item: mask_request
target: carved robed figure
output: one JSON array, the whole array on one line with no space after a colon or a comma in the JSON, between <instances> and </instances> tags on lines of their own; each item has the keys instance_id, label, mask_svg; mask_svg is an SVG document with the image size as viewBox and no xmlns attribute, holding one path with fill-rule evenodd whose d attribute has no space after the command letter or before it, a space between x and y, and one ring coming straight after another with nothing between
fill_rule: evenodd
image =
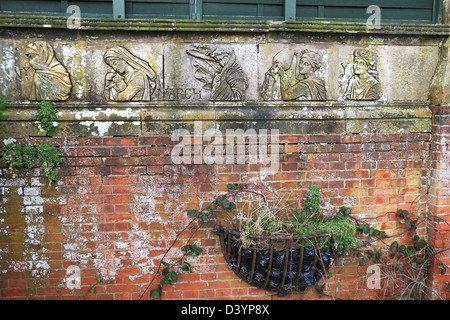
<instances>
[{"instance_id":1,"label":"carved robed figure","mask_svg":"<svg viewBox=\"0 0 450 320\"><path fill-rule=\"evenodd\" d=\"M29 63L34 72L31 85L29 100L38 101L46 100L59 101L63 101L69 98L72 86L69 74L65 67L56 59L55 53L51 45L44 41L37 41L28 45L25 50L25 55L29 58Z\"/></svg>"},{"instance_id":2,"label":"carved robed figure","mask_svg":"<svg viewBox=\"0 0 450 320\"><path fill-rule=\"evenodd\" d=\"M193 65L195 70L194 77L198 80L203 83L203 88L210 91L210 100L218 101L225 100L244 100L245 96L245 92L248 86L244 71L238 62L235 54L232 49L221 49L205 45L195 45L186 52L195 58Z\"/></svg>"},{"instance_id":3,"label":"carved robed figure","mask_svg":"<svg viewBox=\"0 0 450 320\"><path fill-rule=\"evenodd\" d=\"M105 81L105 97L110 100L117 101L150 101L156 86L156 73L147 62L137 57L131 53L125 48L120 46L116 46L108 50L104 56L104 60L114 71L106 74Z\"/></svg>"},{"instance_id":4,"label":"carved robed figure","mask_svg":"<svg viewBox=\"0 0 450 320\"><path fill-rule=\"evenodd\" d=\"M352 58L353 60L351 70L351 76L347 83L346 89L343 97L348 100L377 100L380 98L379 77L376 68L376 64L374 55L370 51L362 49L353 50Z\"/></svg>"},{"instance_id":5,"label":"carved robed figure","mask_svg":"<svg viewBox=\"0 0 450 320\"><path fill-rule=\"evenodd\" d=\"M285 49L274 56L271 67L266 74L262 89L262 96L264 100L327 100L327 92L324 80L316 76L316 71L321 68L322 58L320 54L316 51L305 49L300 52L295 52Z\"/></svg>"}]
</instances>

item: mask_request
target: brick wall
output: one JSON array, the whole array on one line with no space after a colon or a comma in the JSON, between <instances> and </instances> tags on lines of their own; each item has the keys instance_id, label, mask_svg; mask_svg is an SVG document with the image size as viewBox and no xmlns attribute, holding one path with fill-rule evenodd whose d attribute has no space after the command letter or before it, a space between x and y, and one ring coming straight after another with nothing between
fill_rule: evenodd
<instances>
[{"instance_id":1,"label":"brick wall","mask_svg":"<svg viewBox=\"0 0 450 320\"><path fill-rule=\"evenodd\" d=\"M437 263L443 263L448 267L450 260L450 256L448 251L449 243L448 241L450 232L449 222L450 220L450 195L449 191L450 181L449 135L450 121L450 108L447 106L433 106L432 109L434 116L432 136L431 165L429 199L429 214L441 220L435 225L431 225L428 232L430 239L438 252L437 257L440 260L435 262L435 267L432 271L431 278L434 284L434 289L440 292L445 292L446 299L450 298L449 291L450 277L446 274L442 275L441 270L437 267Z\"/></svg>"},{"instance_id":2,"label":"brick wall","mask_svg":"<svg viewBox=\"0 0 450 320\"><path fill-rule=\"evenodd\" d=\"M140 299L154 275L162 257L173 244L168 257L172 262L181 256L180 249L189 235L176 236L191 220L185 213L191 209L200 209L227 190L228 183L253 183L275 192L288 192L300 200L311 184L318 184L324 198L323 211L334 212L341 206L352 207L352 216L390 235L389 242L374 243L382 249L394 240L410 245L411 232L404 232L405 224L394 215L398 209L406 209L416 217L441 218L441 223L421 223L416 231L442 251L449 246L440 239L448 239L449 190L448 157L449 114L447 105L448 59L444 58L445 37L448 44L448 25L412 26L398 25L372 31L360 24L328 24L251 22L229 26L224 22L195 21L191 23L163 21L157 24L136 22L84 21L83 30L67 30L65 19L49 17L41 21L34 17L20 19L10 15L4 18L0 35L0 92L7 100L7 109L0 114L0 153L6 139L14 138L22 145L35 145L48 142L59 148L63 161L57 168L59 180L50 184L41 175L41 168L19 169L17 178L12 178L9 168L0 161L0 299ZM222 254L218 238L213 232L214 222L208 222L192 239L204 249L200 256L187 258L195 270L191 273L180 273L177 282L164 288L162 299L394 299L393 291L368 288L367 269L358 265L359 258L351 255L340 258L331 269L332 277L321 281L327 285L323 294L312 288L280 298L274 293L258 289L247 284L230 270ZM203 121L204 129L253 129L279 130L279 141L273 145L279 156L279 167L276 173L263 172L260 165L248 161L242 164L176 164L170 154L179 141L172 141L171 134L177 129L196 130L196 121ZM326 55L323 74L329 101L265 101L261 96L261 86L276 54L287 48L298 51L305 47L322 50ZM30 83L23 53L32 38L51 43L60 62L66 66L73 82L71 97L67 101L55 103L58 113L58 126L47 135L35 124L39 102L29 102ZM229 45L236 49L249 77L249 86L245 101L208 101L209 94L189 72L192 62L185 52L194 43ZM106 50L115 45L133 48L133 52L152 63L158 76L158 92L185 92L184 96L160 96L151 101L111 101L104 97L105 77L109 67L103 61ZM354 48L374 50L381 82L380 99L373 101L344 100L340 75ZM449 275L441 275L437 259L428 274L436 297L449 297ZM80 288L68 288L73 270L81 276ZM449 266L448 251L443 251L438 257ZM216 218L221 223L227 223L231 213ZM429 97L444 97L438 104ZM194 147L191 156L200 154ZM186 89L197 94L187 96ZM209 146L203 140L202 151Z\"/></svg>"},{"instance_id":3,"label":"brick wall","mask_svg":"<svg viewBox=\"0 0 450 320\"><path fill-rule=\"evenodd\" d=\"M50 141L59 147L64 159L59 171L61 180L50 186L34 172L20 171L17 179L2 179L2 195L8 198L3 213L2 227L9 235L3 234L1 269L6 271L1 276L1 294L3 298L65 299L137 299L142 294L162 256L177 234L188 223L187 210L200 208L226 189L226 183L257 182L261 177L259 167L251 164L213 165L205 164L173 165L170 156L174 143L168 136L37 138L22 139L23 143L35 144ZM309 135L283 135L279 137L280 171L272 175L263 176L261 182L271 190L288 189L302 195L311 183L320 185L327 209L335 210L343 205L351 207L355 216L368 220L374 226L391 235L397 234L399 226L394 214L399 207L412 211L426 207L430 158L431 135L427 133L393 134ZM197 233L194 240L205 249L200 256L189 260L194 268L194 272L181 274L179 280L172 286L165 286L163 299L231 298L236 299L275 299L277 294L256 289L242 281L226 265L211 223ZM364 267L358 267L357 258L350 256L339 260L331 270L334 276L326 281L328 285L323 298L331 296L344 299L372 299L383 293L367 288ZM67 277L67 268L72 265L79 266L81 271L81 289L68 290L63 282ZM287 295L292 299L315 299L320 297L313 288L302 293ZM172 251L174 258L179 255L183 241L179 240ZM94 294L88 291L101 275L105 281L96 285ZM3 167L1 172L6 175L7 168Z\"/></svg>"}]
</instances>

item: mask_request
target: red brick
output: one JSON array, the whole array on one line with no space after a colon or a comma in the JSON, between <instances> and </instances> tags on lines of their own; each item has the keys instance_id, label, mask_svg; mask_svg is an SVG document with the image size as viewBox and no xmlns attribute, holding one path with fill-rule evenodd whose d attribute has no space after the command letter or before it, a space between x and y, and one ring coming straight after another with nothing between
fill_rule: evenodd
<instances>
[{"instance_id":1,"label":"red brick","mask_svg":"<svg viewBox=\"0 0 450 320\"><path fill-rule=\"evenodd\" d=\"M136 184L137 182L137 177L135 176L108 176L103 178L103 183L107 185L123 185Z\"/></svg>"},{"instance_id":2,"label":"red brick","mask_svg":"<svg viewBox=\"0 0 450 320\"><path fill-rule=\"evenodd\" d=\"M136 137L106 137L102 140L104 141L104 145L109 146L136 146L138 142L138 138Z\"/></svg>"},{"instance_id":3,"label":"red brick","mask_svg":"<svg viewBox=\"0 0 450 320\"><path fill-rule=\"evenodd\" d=\"M104 198L105 203L130 203L134 202L134 197L131 195L105 195Z\"/></svg>"}]
</instances>

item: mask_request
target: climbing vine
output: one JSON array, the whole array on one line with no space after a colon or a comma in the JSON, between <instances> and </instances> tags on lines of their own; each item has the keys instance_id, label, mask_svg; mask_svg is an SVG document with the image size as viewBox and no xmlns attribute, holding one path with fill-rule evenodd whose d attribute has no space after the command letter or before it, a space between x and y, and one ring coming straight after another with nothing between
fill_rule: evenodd
<instances>
[{"instance_id":1,"label":"climbing vine","mask_svg":"<svg viewBox=\"0 0 450 320\"><path fill-rule=\"evenodd\" d=\"M237 194L241 185L233 184L228 184L228 192L220 196L211 202L206 206L200 210L193 209L187 211L187 214L191 219L187 225L179 232L174 240L163 256L151 281L142 294L140 300L144 297L146 293L153 284L157 276L161 276L160 281L156 288L150 290L149 294L150 298L160 298L163 291L163 285L171 284L178 280L178 274L173 268L173 263L172 265L165 261L167 255L180 237L182 233L187 232L191 234L188 239L186 244L181 247L183 254L175 264L181 265L182 271L188 272L192 272L193 268L189 263L185 261L187 256L198 256L204 251L200 246L195 243L191 243L191 241L198 230L202 226L218 215L218 209L234 210L236 207L235 203L229 200L229 196Z\"/></svg>"},{"instance_id":2,"label":"climbing vine","mask_svg":"<svg viewBox=\"0 0 450 320\"><path fill-rule=\"evenodd\" d=\"M396 217L402 221L406 232L411 235L411 245L401 244L397 241L388 241L397 235L388 236L384 231L375 228L365 221L352 216L350 208L341 207L333 218L319 218L315 216L320 209L320 204L323 200L320 196L320 192L318 186L312 185L303 199L304 208L294 211L294 220L285 220L296 235L298 232L325 231L336 237L336 250L339 255L353 250L359 258L359 266L365 265L370 261L383 265L384 276L389 280L398 280L403 285L399 288L389 282L394 290L401 290L400 298L419 299L428 298L427 273L433 259L437 259L438 254L449 249L448 248L436 251L432 245L416 233L417 227L420 223L419 219L414 219L407 210L397 210ZM239 193L249 192L258 193L242 184L227 184L228 192L220 196L200 210L188 210L187 214L191 219L187 225L181 230L163 255L152 279L141 295L140 300L152 286L156 285L149 293L149 297L155 299L161 298L164 286L174 284L179 278L175 265L181 266L181 272L193 272L193 266L184 260L188 256L199 256L204 250L197 244L191 241L199 228L216 217L221 209L229 211L236 209L236 205L231 199ZM174 264L166 261L167 256L183 232L191 233L186 243L181 249L183 255ZM389 255L385 255L382 248L378 246L371 246L372 241L383 241L389 249ZM443 276L447 271L445 264L438 261L437 265ZM315 288L320 295L324 294L326 283ZM307 220L302 220L299 229L294 225L306 216ZM427 217L436 223L439 219ZM159 283L155 283L156 277L160 277ZM265 224L274 222L266 219ZM361 236L366 238L366 241L360 240ZM309 225L304 229L305 221ZM328 272L327 279L332 275ZM317 246L321 245L316 241Z\"/></svg>"},{"instance_id":3,"label":"climbing vine","mask_svg":"<svg viewBox=\"0 0 450 320\"><path fill-rule=\"evenodd\" d=\"M442 248L438 250L427 240L419 235L417 231L418 226L426 223L429 228L433 228L435 223L446 222L440 218L423 215L415 218L408 210L400 209L395 212L396 219L405 227L401 232L403 236L402 241L396 240L389 242L385 242L388 251L384 251L380 248L367 249L364 253L359 253L359 265L362 266L370 262L379 266L381 273L380 277L385 281L384 291L391 290L390 294L400 299L412 299L416 300L431 299L434 291L429 284L429 268L435 265L442 275L447 274L447 266L438 258L441 253L449 250L450 248ZM367 223L360 224L362 233L373 235L380 235L380 231L369 227ZM390 239L398 236L401 234L391 236Z\"/></svg>"}]
</instances>

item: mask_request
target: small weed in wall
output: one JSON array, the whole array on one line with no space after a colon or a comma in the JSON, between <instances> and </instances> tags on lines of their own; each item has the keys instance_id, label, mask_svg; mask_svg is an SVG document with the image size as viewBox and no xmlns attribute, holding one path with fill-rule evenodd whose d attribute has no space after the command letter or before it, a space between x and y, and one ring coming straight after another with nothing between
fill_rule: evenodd
<instances>
[{"instance_id":1,"label":"small weed in wall","mask_svg":"<svg viewBox=\"0 0 450 320\"><path fill-rule=\"evenodd\" d=\"M47 133L57 126L57 121L56 123L57 117L56 118L57 111L53 106L53 102L51 101L41 101L40 105L40 109L38 110L37 117L37 121L36 121L38 125L40 130L45 132L46 133Z\"/></svg>"},{"instance_id":2,"label":"small weed in wall","mask_svg":"<svg viewBox=\"0 0 450 320\"><path fill-rule=\"evenodd\" d=\"M55 169L62 161L58 148L48 143L44 144L40 144L33 146L28 145L23 147L17 143L15 139L11 138L3 140L4 146L1 153L3 162L7 165L12 173L12 178L15 179L18 175L17 170L25 165L28 169L32 169L36 164L36 159L39 163L42 171L42 175L49 179L49 183L58 180L58 175Z\"/></svg>"},{"instance_id":3,"label":"small weed in wall","mask_svg":"<svg viewBox=\"0 0 450 320\"><path fill-rule=\"evenodd\" d=\"M0 94L0 111L4 111L6 109L7 103L6 99L2 96Z\"/></svg>"}]
</instances>

